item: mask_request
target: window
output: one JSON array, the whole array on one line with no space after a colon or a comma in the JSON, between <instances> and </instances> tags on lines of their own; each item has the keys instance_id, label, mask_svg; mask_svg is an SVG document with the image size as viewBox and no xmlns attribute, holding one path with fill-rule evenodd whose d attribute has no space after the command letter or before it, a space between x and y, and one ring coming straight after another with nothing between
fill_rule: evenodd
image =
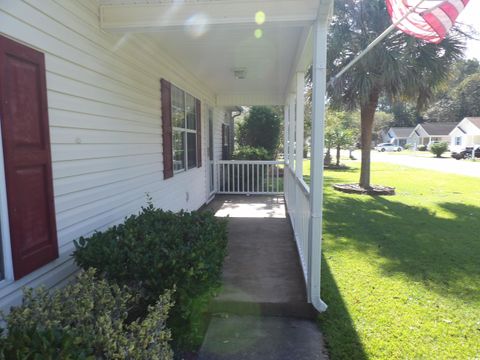
<instances>
[{"instance_id":1,"label":"window","mask_svg":"<svg viewBox=\"0 0 480 360\"><path fill-rule=\"evenodd\" d=\"M161 83L162 117L163 145L163 155L164 179L168 179L174 176L174 174L186 171L193 168L202 166L202 149L201 145L202 141L201 126L201 104L199 100L162 78Z\"/></svg>"},{"instance_id":2,"label":"window","mask_svg":"<svg viewBox=\"0 0 480 360\"><path fill-rule=\"evenodd\" d=\"M455 137L455 145L461 145L462 143L462 137Z\"/></svg>"},{"instance_id":3,"label":"window","mask_svg":"<svg viewBox=\"0 0 480 360\"><path fill-rule=\"evenodd\" d=\"M172 116L173 144L173 168L175 173L187 170L197 166L196 149L197 151L197 133L196 129L197 123L197 118L195 102L195 98L189 94L172 85Z\"/></svg>"}]
</instances>

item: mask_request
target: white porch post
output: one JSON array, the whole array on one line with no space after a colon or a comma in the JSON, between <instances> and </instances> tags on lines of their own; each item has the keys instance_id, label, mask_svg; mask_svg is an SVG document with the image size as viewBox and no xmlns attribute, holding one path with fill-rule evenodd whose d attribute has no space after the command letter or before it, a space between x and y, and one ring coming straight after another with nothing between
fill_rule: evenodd
<instances>
[{"instance_id":1,"label":"white porch post","mask_svg":"<svg viewBox=\"0 0 480 360\"><path fill-rule=\"evenodd\" d=\"M289 163L290 167L294 172L295 154L295 97L292 93L289 97Z\"/></svg>"},{"instance_id":2,"label":"white porch post","mask_svg":"<svg viewBox=\"0 0 480 360\"><path fill-rule=\"evenodd\" d=\"M315 308L319 311L325 311L327 306L321 299L320 295L321 271L322 224L323 198L323 171L324 137L325 109L326 81L326 58L328 21L317 21L313 24L314 46L313 73L312 136L311 167L310 202L309 243L308 275L308 293L309 299Z\"/></svg>"},{"instance_id":3,"label":"white porch post","mask_svg":"<svg viewBox=\"0 0 480 360\"><path fill-rule=\"evenodd\" d=\"M297 83L296 92L296 137L295 135L296 143L296 158L295 171L297 178L303 178L303 159L304 137L304 111L305 101L304 97L305 77L305 72L297 72L296 77L296 85Z\"/></svg>"},{"instance_id":4,"label":"white porch post","mask_svg":"<svg viewBox=\"0 0 480 360\"><path fill-rule=\"evenodd\" d=\"M287 101L284 106L284 155L285 167L286 167L289 161L288 155L289 157L289 107Z\"/></svg>"}]
</instances>

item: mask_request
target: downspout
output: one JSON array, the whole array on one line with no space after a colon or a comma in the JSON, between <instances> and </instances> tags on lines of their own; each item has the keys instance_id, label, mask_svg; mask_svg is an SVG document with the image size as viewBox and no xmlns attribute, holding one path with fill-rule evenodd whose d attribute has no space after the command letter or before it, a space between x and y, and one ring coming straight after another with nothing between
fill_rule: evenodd
<instances>
[{"instance_id":1,"label":"downspout","mask_svg":"<svg viewBox=\"0 0 480 360\"><path fill-rule=\"evenodd\" d=\"M323 167L324 137L326 86L326 64L327 34L329 19L330 17L324 20L317 20L313 26L314 44L313 74L312 135L312 140L310 202L309 240L308 279L308 294L309 300L317 311L322 312L326 311L327 306L320 297L321 271L322 247L323 199Z\"/></svg>"}]
</instances>

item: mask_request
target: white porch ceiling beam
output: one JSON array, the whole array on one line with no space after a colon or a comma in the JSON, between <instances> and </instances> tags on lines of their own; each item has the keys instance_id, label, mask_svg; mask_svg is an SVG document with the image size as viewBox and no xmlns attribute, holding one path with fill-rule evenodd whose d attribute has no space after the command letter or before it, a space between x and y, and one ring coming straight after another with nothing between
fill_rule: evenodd
<instances>
[{"instance_id":1,"label":"white porch ceiling beam","mask_svg":"<svg viewBox=\"0 0 480 360\"><path fill-rule=\"evenodd\" d=\"M226 27L245 26L260 26L256 22L256 13L262 11L265 15L265 21L261 26L268 26L278 24L295 26L312 24L317 18L319 9L319 0L289 0L237 1L220 0L208 2L183 2L150 4L100 5L100 22L103 29L113 31L120 31L141 32L150 31L173 30L190 26L222 26Z\"/></svg>"}]
</instances>

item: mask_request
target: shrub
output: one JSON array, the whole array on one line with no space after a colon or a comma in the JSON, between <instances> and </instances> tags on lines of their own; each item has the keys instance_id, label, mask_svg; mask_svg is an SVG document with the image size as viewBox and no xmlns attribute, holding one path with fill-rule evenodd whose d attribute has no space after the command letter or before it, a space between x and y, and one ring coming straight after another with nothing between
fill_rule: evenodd
<instances>
[{"instance_id":1,"label":"shrub","mask_svg":"<svg viewBox=\"0 0 480 360\"><path fill-rule=\"evenodd\" d=\"M409 143L407 143L403 145L403 148L406 150L410 150L412 147L413 146Z\"/></svg>"},{"instance_id":2,"label":"shrub","mask_svg":"<svg viewBox=\"0 0 480 360\"><path fill-rule=\"evenodd\" d=\"M243 122L238 124L238 139L239 145L244 146L262 147L272 154L276 152L280 140L281 122L279 117L271 107L261 106L253 106L249 111Z\"/></svg>"},{"instance_id":3,"label":"shrub","mask_svg":"<svg viewBox=\"0 0 480 360\"><path fill-rule=\"evenodd\" d=\"M141 296L141 305L136 310L142 313L147 305L154 303L158 296L169 289L176 288L173 297L175 305L172 309L168 324L173 334L174 342L181 347L189 346L198 334L192 333L196 328L194 324L199 310L206 301L206 295L219 285L221 272L227 244L226 222L217 218L211 212L185 212L175 213L162 211L149 204L140 214L131 216L122 224L103 232L98 232L89 238L80 238L76 243L75 260L81 268L96 267L109 279L136 289Z\"/></svg>"},{"instance_id":4,"label":"shrub","mask_svg":"<svg viewBox=\"0 0 480 360\"><path fill-rule=\"evenodd\" d=\"M168 343L170 339L170 332L165 325L168 313L171 306L169 293L160 296L154 306L149 307L146 317L142 320L127 321L128 309L136 303L137 297L132 295L127 288L110 284L105 280L95 278L95 270L91 269L78 275L77 282L50 293L44 288L35 290L29 289L25 290L23 304L13 309L8 316L3 316L9 333L2 336L0 342L1 354L4 359L19 360L52 359L172 359L172 352Z\"/></svg>"},{"instance_id":5,"label":"shrub","mask_svg":"<svg viewBox=\"0 0 480 360\"><path fill-rule=\"evenodd\" d=\"M444 142L439 142L437 143L433 143L430 147L430 151L438 158L440 158L448 149L448 143Z\"/></svg>"},{"instance_id":6,"label":"shrub","mask_svg":"<svg viewBox=\"0 0 480 360\"><path fill-rule=\"evenodd\" d=\"M425 145L421 145L423 144L417 146L417 151L427 151L427 146Z\"/></svg>"},{"instance_id":7,"label":"shrub","mask_svg":"<svg viewBox=\"0 0 480 360\"><path fill-rule=\"evenodd\" d=\"M273 155L269 153L266 149L261 147L243 146L239 146L235 151L233 155L233 160L273 160Z\"/></svg>"}]
</instances>

